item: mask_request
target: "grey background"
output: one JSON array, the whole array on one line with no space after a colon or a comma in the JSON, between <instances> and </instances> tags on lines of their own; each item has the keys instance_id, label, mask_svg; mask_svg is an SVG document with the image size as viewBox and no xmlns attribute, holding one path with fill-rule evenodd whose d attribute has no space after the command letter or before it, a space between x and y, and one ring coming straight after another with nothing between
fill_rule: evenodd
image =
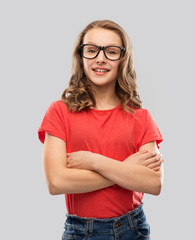
<instances>
[{"instance_id":1,"label":"grey background","mask_svg":"<svg viewBox=\"0 0 195 240\"><path fill-rule=\"evenodd\" d=\"M123 27L129 35L134 45L139 91L145 107L151 112L157 123L164 138L160 148L165 160L165 176L164 185L161 195L157 197L145 195L144 202L145 209L151 226L153 240L176 239L192 239L194 230L193 218L194 212L194 137L194 67L195 41L194 26L195 18L193 1L124 1L87 1L35 1L0 1L0 73L1 85L0 89L1 119L1 152L0 185L1 200L0 209L0 239L17 239L26 240L43 239L52 240L61 238L65 216L65 209L64 196L52 196L48 193L43 174L41 160L42 144L38 141L37 130L48 106L54 101L60 98L62 92L67 86L70 76L72 51L79 32L90 22L97 19L110 19L115 21Z\"/></svg>"}]
</instances>

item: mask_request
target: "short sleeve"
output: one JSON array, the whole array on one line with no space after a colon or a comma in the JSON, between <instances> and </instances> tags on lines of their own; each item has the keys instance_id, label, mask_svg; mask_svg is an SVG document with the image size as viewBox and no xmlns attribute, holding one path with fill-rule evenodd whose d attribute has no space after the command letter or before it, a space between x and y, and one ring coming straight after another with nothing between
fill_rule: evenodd
<instances>
[{"instance_id":1,"label":"short sleeve","mask_svg":"<svg viewBox=\"0 0 195 240\"><path fill-rule=\"evenodd\" d=\"M47 110L40 126L38 130L38 135L39 139L43 144L45 139L45 134L46 132L52 135L61 139L66 142L66 106L62 101L56 101L51 104Z\"/></svg>"},{"instance_id":2,"label":"short sleeve","mask_svg":"<svg viewBox=\"0 0 195 240\"><path fill-rule=\"evenodd\" d=\"M149 111L145 109L140 109L140 111L135 114L137 114L136 119L135 131L136 133L136 151L138 151L141 146L147 143L152 141L156 141L157 146L159 149L159 145L163 140L162 136L158 127L157 124L154 119L151 115Z\"/></svg>"}]
</instances>

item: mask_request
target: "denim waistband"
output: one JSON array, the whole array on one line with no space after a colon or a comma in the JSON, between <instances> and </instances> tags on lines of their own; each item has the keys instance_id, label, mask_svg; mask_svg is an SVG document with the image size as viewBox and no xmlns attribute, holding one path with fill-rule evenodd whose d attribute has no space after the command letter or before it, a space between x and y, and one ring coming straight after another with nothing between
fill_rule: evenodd
<instances>
[{"instance_id":1,"label":"denim waistband","mask_svg":"<svg viewBox=\"0 0 195 240\"><path fill-rule=\"evenodd\" d=\"M92 234L96 233L98 234L102 233L106 234L107 233L109 234L121 227L126 228L130 228L133 230L135 227L133 219L138 218L140 218L145 214L143 210L143 204L142 204L138 206L138 207L131 211L121 216L112 218L102 218L104 219L96 218L89 218L85 217L83 218L73 215L67 214L67 218L65 224L65 229L70 231L73 230L76 232L81 233L87 233Z\"/></svg>"}]
</instances>

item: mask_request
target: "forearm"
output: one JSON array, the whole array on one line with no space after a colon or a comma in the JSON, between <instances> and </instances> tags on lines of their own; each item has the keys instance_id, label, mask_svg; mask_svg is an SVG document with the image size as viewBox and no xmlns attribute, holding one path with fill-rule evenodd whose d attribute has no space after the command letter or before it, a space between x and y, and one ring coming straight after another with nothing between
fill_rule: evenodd
<instances>
[{"instance_id":1,"label":"forearm","mask_svg":"<svg viewBox=\"0 0 195 240\"><path fill-rule=\"evenodd\" d=\"M113 185L113 183L98 173L90 170L74 169L69 169L65 167L64 168L59 170L52 179L49 183L49 185L50 193L54 195L70 193L84 193L94 191L108 187L112 185Z\"/></svg>"},{"instance_id":2,"label":"forearm","mask_svg":"<svg viewBox=\"0 0 195 240\"><path fill-rule=\"evenodd\" d=\"M116 184L122 187L130 190L158 195L160 193L162 182L162 178L161 171L159 171L162 162L157 154L151 151L155 149L155 144L156 143L152 142L142 146L142 150L145 152L139 152L131 155L126 159L122 162L109 158L105 156L87 151L79 151L67 154L67 167L70 169L86 169L96 171L107 179ZM149 149L147 150L143 148Z\"/></svg>"},{"instance_id":3,"label":"forearm","mask_svg":"<svg viewBox=\"0 0 195 240\"><path fill-rule=\"evenodd\" d=\"M49 191L53 195L69 193L80 193L89 192L97 190L111 186L114 184L98 173L90 170L72 169L67 168L66 157L67 156L66 149L66 145L64 141L58 138L53 136L46 133L46 136L43 151L42 159L43 163L43 167Z\"/></svg>"},{"instance_id":4,"label":"forearm","mask_svg":"<svg viewBox=\"0 0 195 240\"><path fill-rule=\"evenodd\" d=\"M161 192L160 191L162 183L161 178L162 180L162 175L161 171L156 172L146 167L140 165L132 164L127 163L118 161L105 157L101 155L97 154L97 159L98 160L94 161L93 170L94 170L98 172L106 178L118 185L124 188L134 191L142 192L157 195Z\"/></svg>"}]
</instances>

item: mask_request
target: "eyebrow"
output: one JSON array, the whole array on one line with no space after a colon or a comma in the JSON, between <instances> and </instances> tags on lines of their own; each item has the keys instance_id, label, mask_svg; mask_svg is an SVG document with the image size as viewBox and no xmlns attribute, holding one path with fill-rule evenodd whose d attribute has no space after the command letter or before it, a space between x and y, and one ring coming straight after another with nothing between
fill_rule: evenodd
<instances>
[{"instance_id":1,"label":"eyebrow","mask_svg":"<svg viewBox=\"0 0 195 240\"><path fill-rule=\"evenodd\" d=\"M108 44L105 46L120 46L120 44L114 43L110 43L112 44ZM92 44L97 46L101 46L92 42L88 42L83 44Z\"/></svg>"}]
</instances>

